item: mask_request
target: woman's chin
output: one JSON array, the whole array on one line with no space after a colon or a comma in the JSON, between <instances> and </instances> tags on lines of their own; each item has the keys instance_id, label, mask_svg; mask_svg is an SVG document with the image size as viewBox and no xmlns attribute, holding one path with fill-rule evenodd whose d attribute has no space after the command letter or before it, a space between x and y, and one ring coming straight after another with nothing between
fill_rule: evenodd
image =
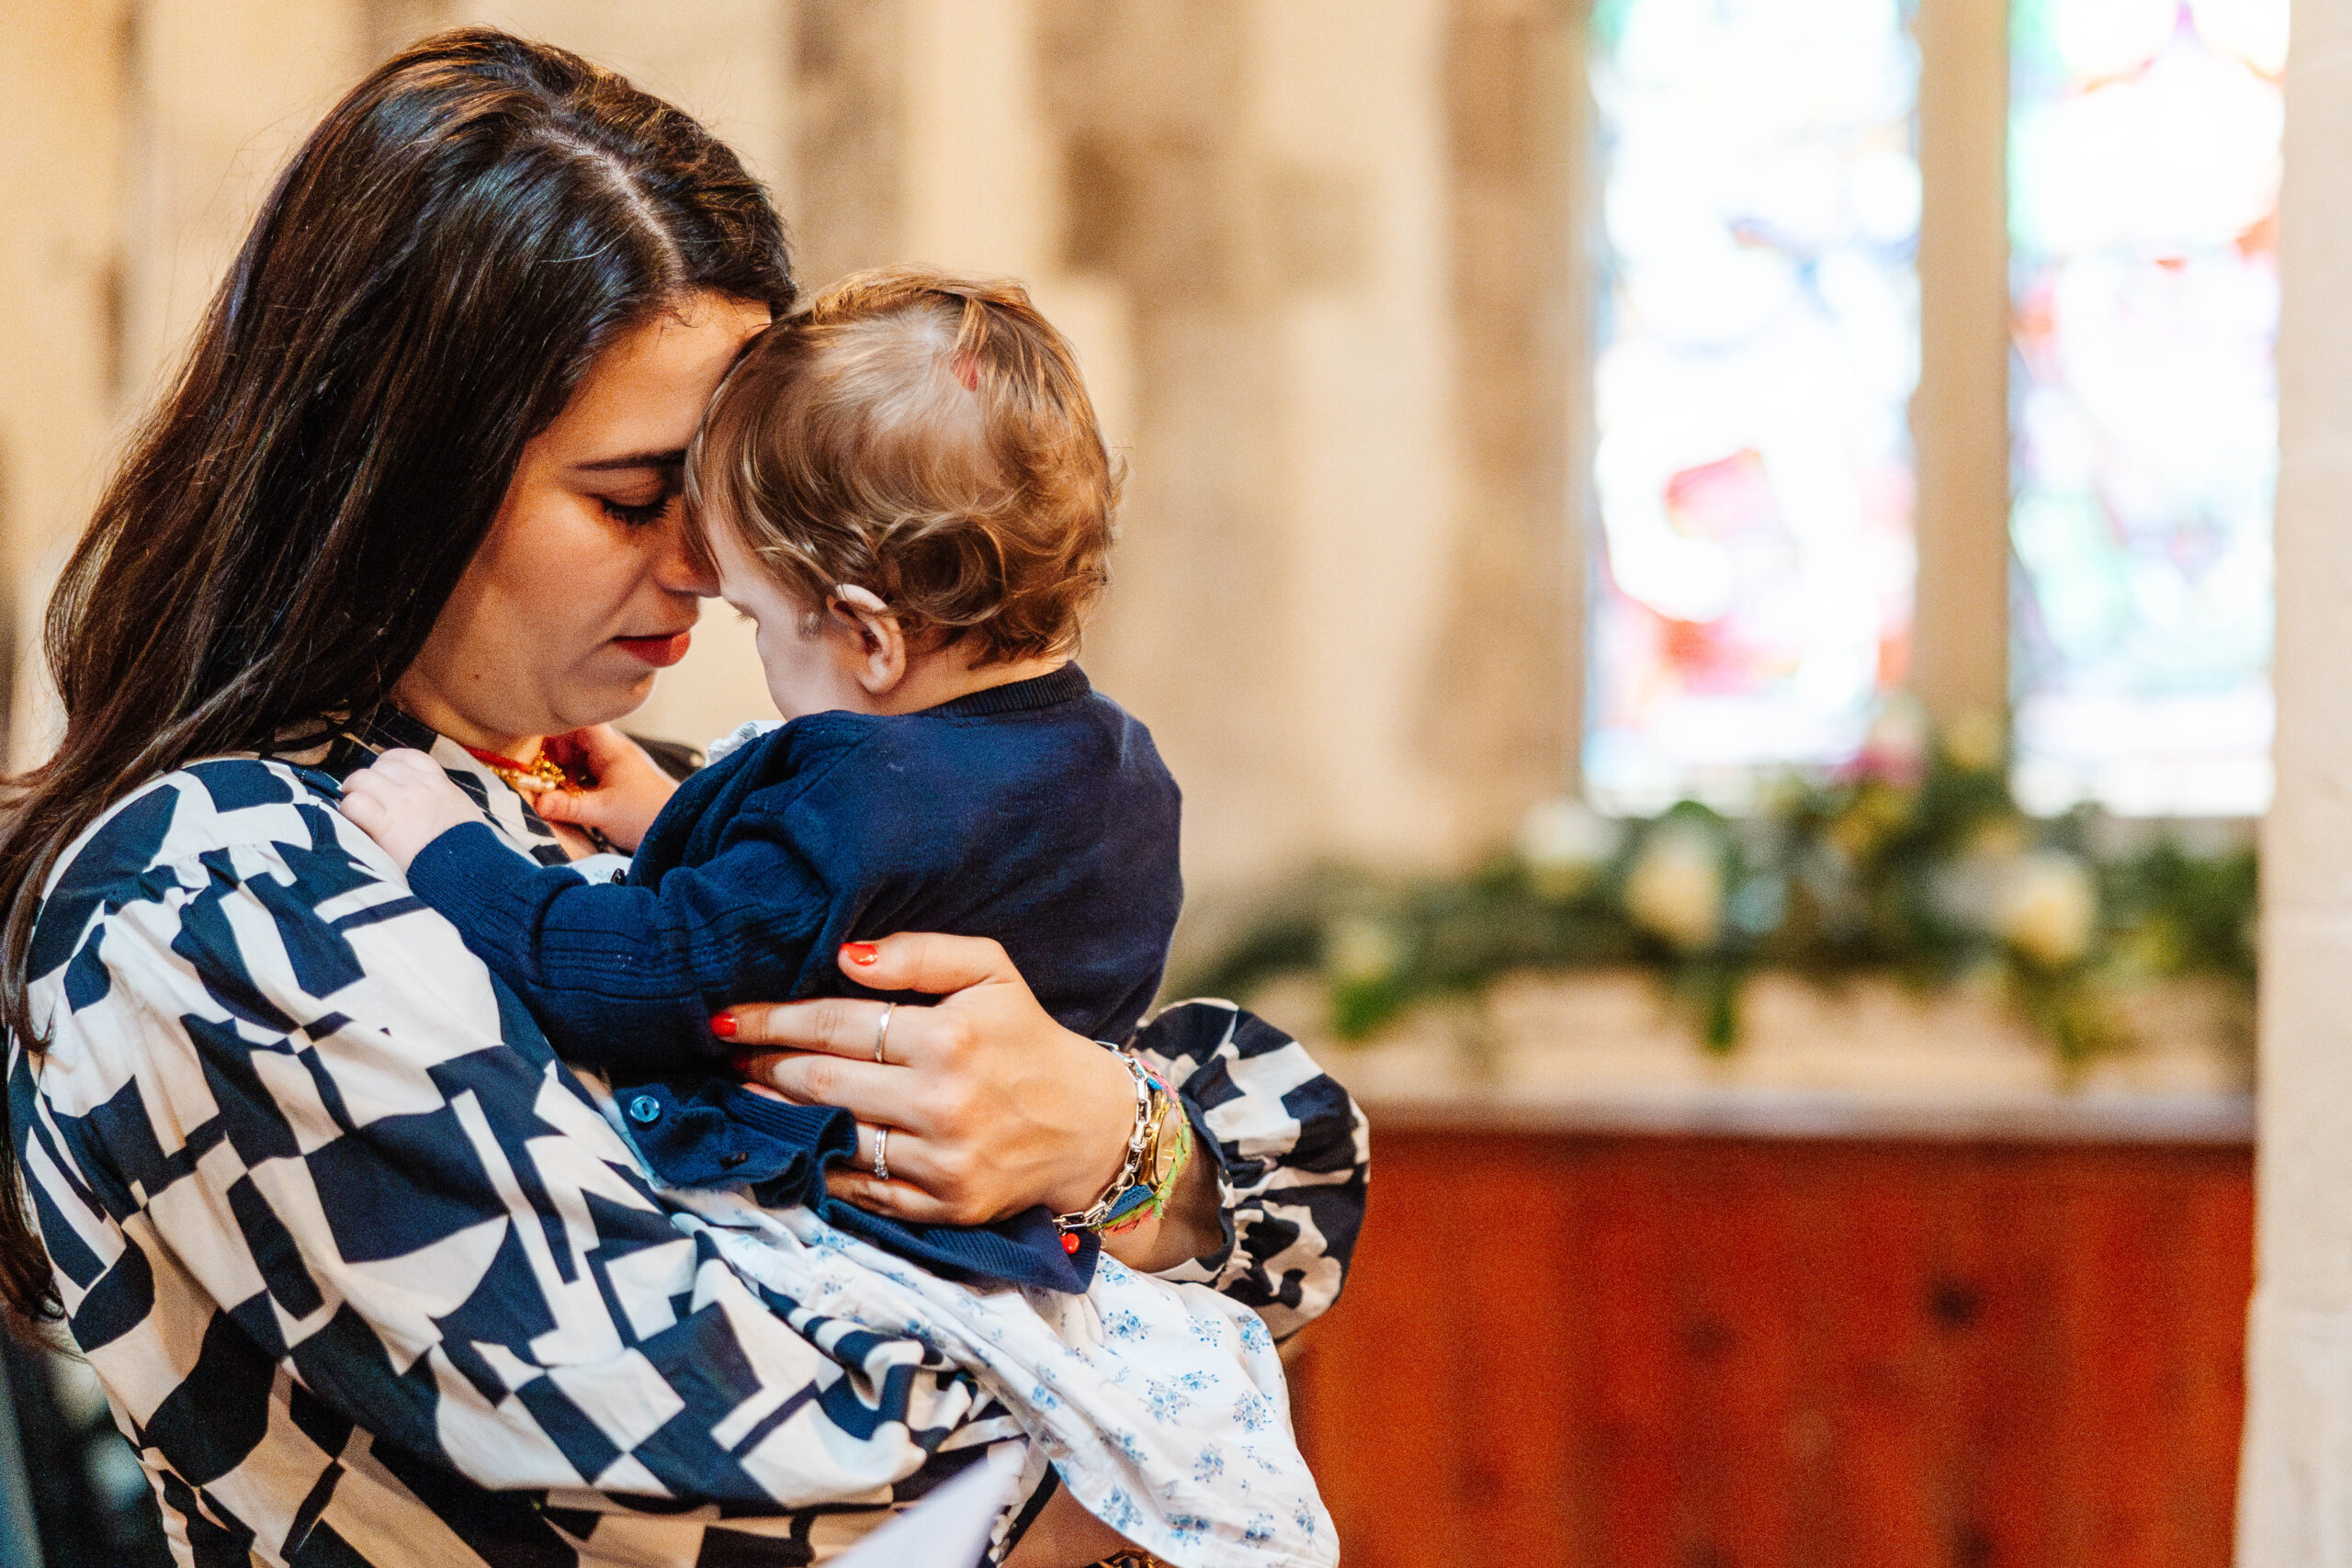
<instances>
[{"instance_id":1,"label":"woman's chin","mask_svg":"<svg viewBox=\"0 0 2352 1568\"><path fill-rule=\"evenodd\" d=\"M572 693L563 706L563 732L616 721L639 709L652 694L657 674L639 664L636 670L620 678L598 681L593 688Z\"/></svg>"}]
</instances>

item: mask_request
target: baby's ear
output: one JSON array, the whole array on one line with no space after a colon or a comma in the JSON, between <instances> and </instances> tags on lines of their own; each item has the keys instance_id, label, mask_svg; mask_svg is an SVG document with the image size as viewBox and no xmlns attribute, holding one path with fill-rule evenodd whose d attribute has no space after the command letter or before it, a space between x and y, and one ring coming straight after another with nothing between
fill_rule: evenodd
<instances>
[{"instance_id":1,"label":"baby's ear","mask_svg":"<svg viewBox=\"0 0 2352 1568\"><path fill-rule=\"evenodd\" d=\"M898 616L871 591L856 585L837 584L829 602L829 609L854 622L861 635L860 655L854 673L862 688L874 696L883 696L901 683L908 671L908 651L905 636Z\"/></svg>"},{"instance_id":2,"label":"baby's ear","mask_svg":"<svg viewBox=\"0 0 2352 1568\"><path fill-rule=\"evenodd\" d=\"M891 614L887 604L873 592L861 586L850 584L835 584L831 596L853 612L876 616L886 616Z\"/></svg>"}]
</instances>

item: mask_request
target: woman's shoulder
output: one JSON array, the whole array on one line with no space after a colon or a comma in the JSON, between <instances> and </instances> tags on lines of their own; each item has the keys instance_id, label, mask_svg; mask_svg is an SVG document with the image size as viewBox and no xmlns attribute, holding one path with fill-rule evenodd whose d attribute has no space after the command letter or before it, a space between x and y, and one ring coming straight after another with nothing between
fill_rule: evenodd
<instances>
[{"instance_id":1,"label":"woman's shoulder","mask_svg":"<svg viewBox=\"0 0 2352 1568\"><path fill-rule=\"evenodd\" d=\"M140 785L102 812L65 851L51 878L51 897L71 886L100 886L141 876L157 865L198 858L209 851L291 844L316 849L324 838L341 839L332 782L325 775L277 760L233 755L194 761Z\"/></svg>"},{"instance_id":2,"label":"woman's shoulder","mask_svg":"<svg viewBox=\"0 0 2352 1568\"><path fill-rule=\"evenodd\" d=\"M29 954L28 977L37 980L68 958L93 917L104 908L161 895L163 883L180 883L179 867L200 868L213 857L226 857L222 869L266 862L281 879L292 884L331 884L344 891L378 879L381 871L362 864L373 849L334 810L331 779L282 761L234 755L195 761L141 784L107 808L62 853L47 884Z\"/></svg>"}]
</instances>

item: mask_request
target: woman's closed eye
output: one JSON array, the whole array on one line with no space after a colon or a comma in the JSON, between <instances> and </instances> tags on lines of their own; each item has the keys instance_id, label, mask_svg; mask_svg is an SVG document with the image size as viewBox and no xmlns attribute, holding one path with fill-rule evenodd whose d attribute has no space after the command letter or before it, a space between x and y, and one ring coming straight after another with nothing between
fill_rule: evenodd
<instances>
[{"instance_id":1,"label":"woman's closed eye","mask_svg":"<svg viewBox=\"0 0 2352 1568\"><path fill-rule=\"evenodd\" d=\"M644 527L661 522L677 497L677 491L666 488L647 502L634 502L612 496L601 495L595 499L607 518L629 527Z\"/></svg>"}]
</instances>

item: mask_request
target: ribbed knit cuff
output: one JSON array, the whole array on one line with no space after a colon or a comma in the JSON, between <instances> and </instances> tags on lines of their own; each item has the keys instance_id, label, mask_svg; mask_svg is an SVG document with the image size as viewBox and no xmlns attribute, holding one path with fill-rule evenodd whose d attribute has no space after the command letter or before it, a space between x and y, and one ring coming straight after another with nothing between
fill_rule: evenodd
<instances>
[{"instance_id":1,"label":"ribbed knit cuff","mask_svg":"<svg viewBox=\"0 0 2352 1568\"><path fill-rule=\"evenodd\" d=\"M729 1118L772 1137L824 1153L855 1151L855 1124L849 1112L836 1107L816 1106L772 1099L741 1088L730 1088L718 1103ZM827 1136L844 1125L848 1131L847 1150L838 1151L838 1139Z\"/></svg>"},{"instance_id":2,"label":"ribbed knit cuff","mask_svg":"<svg viewBox=\"0 0 2352 1568\"><path fill-rule=\"evenodd\" d=\"M413 860L406 877L411 890L469 936L487 936L511 920L501 917L496 908L540 869L511 850L486 823L475 822L454 827L431 840Z\"/></svg>"}]
</instances>

